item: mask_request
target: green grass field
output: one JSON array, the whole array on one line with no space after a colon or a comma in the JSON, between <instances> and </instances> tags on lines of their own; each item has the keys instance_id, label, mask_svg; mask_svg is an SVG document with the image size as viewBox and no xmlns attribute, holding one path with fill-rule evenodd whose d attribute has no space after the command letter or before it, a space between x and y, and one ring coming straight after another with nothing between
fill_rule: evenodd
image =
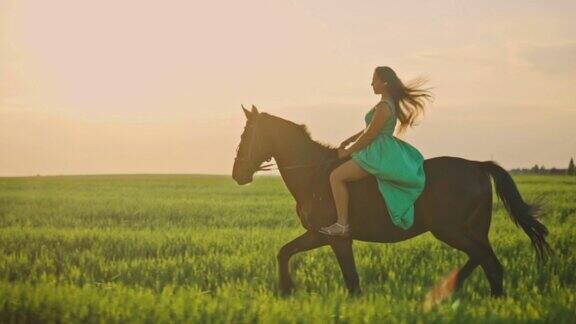
<instances>
[{"instance_id":1,"label":"green grass field","mask_svg":"<svg viewBox=\"0 0 576 324\"><path fill-rule=\"evenodd\" d=\"M542 193L549 201L545 222L550 231L549 241L556 254L547 265L538 268L529 239L522 230L514 226L495 196L490 240L505 269L504 282L507 298L491 299L488 283L481 269L477 268L466 282L463 290L427 313L422 312L422 302L430 288L467 259L465 255L438 241L429 232L409 241L393 244L354 242L354 248L363 296L348 298L338 265L329 247L299 254L292 259L292 275L297 289L289 298L279 296L276 254L282 245L303 232L295 212L295 203L279 177L259 176L249 186L239 186L228 176L176 175L114 175L110 176L88 176L0 178L0 322L40 321L45 322L234 322L347 322L351 323L396 322L477 322L575 322L576 311L576 177L513 176L527 202Z\"/></svg>"}]
</instances>

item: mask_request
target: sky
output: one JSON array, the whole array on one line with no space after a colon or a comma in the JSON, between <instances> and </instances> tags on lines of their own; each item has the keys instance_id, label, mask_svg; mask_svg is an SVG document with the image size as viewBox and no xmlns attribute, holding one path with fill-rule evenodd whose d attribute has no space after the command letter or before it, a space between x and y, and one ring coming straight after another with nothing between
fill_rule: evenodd
<instances>
[{"instance_id":1,"label":"sky","mask_svg":"<svg viewBox=\"0 0 576 324\"><path fill-rule=\"evenodd\" d=\"M537 165L564 168L576 153L576 1L443 1L330 1L316 0L281 1L259 0L229 1L37 0L0 0L0 176L136 173L175 173L230 174L245 120L241 104L308 126L314 140L335 145L364 128L364 114L381 99L370 88L375 66L391 66L405 83L417 77L426 77L435 97L418 125L400 137L420 150L424 157L456 156L474 160L495 160L507 169Z\"/></svg>"}]
</instances>

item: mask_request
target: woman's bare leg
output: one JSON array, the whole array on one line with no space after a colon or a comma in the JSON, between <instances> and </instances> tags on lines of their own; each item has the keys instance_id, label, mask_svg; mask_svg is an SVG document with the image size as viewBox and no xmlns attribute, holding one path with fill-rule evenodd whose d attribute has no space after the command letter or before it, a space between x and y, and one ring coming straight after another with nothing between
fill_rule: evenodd
<instances>
[{"instance_id":1,"label":"woman's bare leg","mask_svg":"<svg viewBox=\"0 0 576 324\"><path fill-rule=\"evenodd\" d=\"M348 225L348 205L349 197L346 182L359 180L369 175L369 173L360 167L354 160L350 159L333 170L330 175L330 182L334 198L338 216L338 223L342 225Z\"/></svg>"}]
</instances>

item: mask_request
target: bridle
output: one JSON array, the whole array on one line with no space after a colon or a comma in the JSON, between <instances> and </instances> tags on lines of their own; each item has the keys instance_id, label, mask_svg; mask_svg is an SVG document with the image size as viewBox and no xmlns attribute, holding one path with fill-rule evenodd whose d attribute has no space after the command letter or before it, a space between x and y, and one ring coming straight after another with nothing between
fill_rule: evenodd
<instances>
[{"instance_id":1,"label":"bridle","mask_svg":"<svg viewBox=\"0 0 576 324\"><path fill-rule=\"evenodd\" d=\"M257 121L254 121L254 126L250 126L253 128L251 136L249 140L249 148L247 157L240 157L236 156L234 161L247 162L253 162L252 157L252 153L255 145L260 143L261 142L257 141L256 134L257 127L258 125ZM262 166L258 166L255 171L264 170L270 170L265 168L274 165L272 164L267 164L269 165ZM270 162L272 157L271 156L264 160L267 162ZM238 152L240 145L240 143L236 149L236 153Z\"/></svg>"},{"instance_id":2,"label":"bridle","mask_svg":"<svg viewBox=\"0 0 576 324\"><path fill-rule=\"evenodd\" d=\"M271 168L274 164L271 163L266 165L263 165L256 167L255 172L258 171L284 170L294 169L319 166L331 163L340 159L336 158L337 159L330 159L323 161L319 163L307 164L297 164L285 166L281 166L277 164L275 169ZM256 133L257 127L259 123L257 121L253 121L252 132L249 142L250 147L249 148L247 157L240 157L236 156L234 161L247 162L253 162L252 157L252 153L255 145L260 145L259 138L256 137ZM270 162L272 157L272 155L263 161ZM240 143L236 149L236 152L238 152L240 145Z\"/></svg>"}]
</instances>

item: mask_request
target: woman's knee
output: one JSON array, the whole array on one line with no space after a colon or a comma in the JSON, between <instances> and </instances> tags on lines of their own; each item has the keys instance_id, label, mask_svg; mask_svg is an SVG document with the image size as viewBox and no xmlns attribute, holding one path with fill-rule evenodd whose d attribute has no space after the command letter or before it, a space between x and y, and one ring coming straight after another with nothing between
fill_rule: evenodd
<instances>
[{"instance_id":1,"label":"woman's knee","mask_svg":"<svg viewBox=\"0 0 576 324\"><path fill-rule=\"evenodd\" d=\"M331 183L338 183L343 181L343 180L338 169L333 169L330 174L329 179Z\"/></svg>"}]
</instances>

